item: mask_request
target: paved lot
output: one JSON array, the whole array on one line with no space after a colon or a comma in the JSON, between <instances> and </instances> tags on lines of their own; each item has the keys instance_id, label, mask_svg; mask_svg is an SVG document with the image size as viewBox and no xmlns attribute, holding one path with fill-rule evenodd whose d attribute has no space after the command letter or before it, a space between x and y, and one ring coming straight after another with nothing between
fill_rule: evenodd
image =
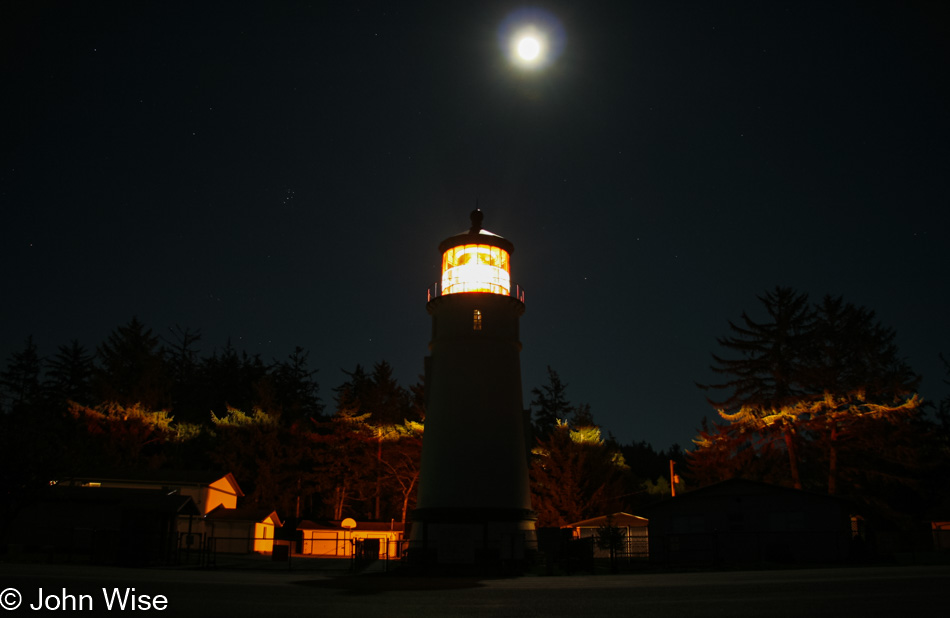
<instances>
[{"instance_id":1,"label":"paved lot","mask_svg":"<svg viewBox=\"0 0 950 618\"><path fill-rule=\"evenodd\" d=\"M430 616L647 616L651 618L705 616L794 616L798 618L817 616L856 616L929 615L944 604L950 580L950 566L882 567L705 573L530 577L486 580L476 578L367 576L353 577L328 575L317 571L259 571L244 569L207 571L0 564L0 590L15 588L22 594L22 604L8 616L53 613L33 610L42 587L44 595L89 595L98 615L106 609L102 590L135 588L135 595L166 596L169 605L165 611L148 610L149 614L184 616L372 616L424 618Z\"/></svg>"}]
</instances>

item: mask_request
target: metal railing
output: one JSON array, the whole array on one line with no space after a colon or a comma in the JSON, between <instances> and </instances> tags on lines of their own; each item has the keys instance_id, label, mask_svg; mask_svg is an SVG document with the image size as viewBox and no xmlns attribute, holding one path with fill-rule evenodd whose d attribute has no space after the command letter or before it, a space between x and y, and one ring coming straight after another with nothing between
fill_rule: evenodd
<instances>
[{"instance_id":1,"label":"metal railing","mask_svg":"<svg viewBox=\"0 0 950 618\"><path fill-rule=\"evenodd\" d=\"M509 290L507 296L514 298L523 304L525 303L525 289L516 283ZM436 282L435 284L427 289L427 302L430 302L434 299L443 296L441 282ZM461 294L466 292L457 292Z\"/></svg>"}]
</instances>

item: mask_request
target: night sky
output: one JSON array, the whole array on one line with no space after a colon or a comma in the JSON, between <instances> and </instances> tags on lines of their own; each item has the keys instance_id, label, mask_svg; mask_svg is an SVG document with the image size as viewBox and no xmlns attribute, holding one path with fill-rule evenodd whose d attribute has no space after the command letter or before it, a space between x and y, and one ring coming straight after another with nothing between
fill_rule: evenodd
<instances>
[{"instance_id":1,"label":"night sky","mask_svg":"<svg viewBox=\"0 0 950 618\"><path fill-rule=\"evenodd\" d=\"M268 361L285 358L298 345L308 349L326 403L352 367L388 360L405 387L421 375L430 331L425 292L439 277L438 242L466 229L477 200L487 229L513 241L512 280L526 288L522 362L525 406L551 366L561 374L573 403L590 403L595 419L619 440L688 445L703 417L716 414L693 383L712 380L710 354L743 310L763 319L756 296L781 284L818 299L829 293L874 310L882 323L896 329L900 351L923 379L920 393L934 401L950 393L938 354L950 355L950 187L950 21L946 3L802 2L416 2L291 3L195 2L47 2L36 0L0 4L3 126L0 142L0 357L4 362L32 333L44 357L75 338L91 349L134 316L165 337L173 324L201 330L203 355L231 344ZM550 33L554 55L543 69L518 69L507 56L505 32L529 19Z\"/></svg>"}]
</instances>

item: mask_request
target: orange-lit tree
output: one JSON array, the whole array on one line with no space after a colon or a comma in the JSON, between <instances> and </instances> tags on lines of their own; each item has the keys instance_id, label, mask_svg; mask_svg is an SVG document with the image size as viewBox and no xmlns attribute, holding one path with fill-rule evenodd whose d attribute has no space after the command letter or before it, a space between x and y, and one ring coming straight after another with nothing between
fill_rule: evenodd
<instances>
[{"instance_id":1,"label":"orange-lit tree","mask_svg":"<svg viewBox=\"0 0 950 618\"><path fill-rule=\"evenodd\" d=\"M365 417L337 415L319 424L310 438L313 443L313 460L316 473L314 484L326 510L324 514L328 519L339 520L349 516L366 517L372 510L365 505L375 496L377 474L376 445L374 431L365 422Z\"/></svg>"},{"instance_id":2,"label":"orange-lit tree","mask_svg":"<svg viewBox=\"0 0 950 618\"><path fill-rule=\"evenodd\" d=\"M421 432L422 411L418 401L418 390L414 394L399 385L393 375L392 367L385 360L375 364L371 376L358 364L352 372L344 371L348 379L335 389L337 405L336 418L351 420L351 428L359 427L359 434L376 456L366 471L371 471L375 477L370 517L378 521L386 519L384 502L395 500L403 505L399 512L405 512L410 497L415 495L415 486L419 463L421 442L416 449L417 433ZM391 507L390 520L395 518L396 507ZM392 451L393 459L385 451ZM356 454L361 448L353 447Z\"/></svg>"},{"instance_id":3,"label":"orange-lit tree","mask_svg":"<svg viewBox=\"0 0 950 618\"><path fill-rule=\"evenodd\" d=\"M889 425L895 430L915 422L920 416L922 402L915 392L919 378L900 360L894 340L894 331L881 326L870 311L829 296L815 306L808 305L806 296L782 287L759 298L770 319L759 323L743 313L741 325L730 323L734 336L718 339L720 345L737 355L729 359L714 354L713 370L728 377L724 383L701 386L707 390L726 390L728 397L710 400L727 424L704 425L689 456L693 478L709 481L751 471L761 476L768 469L760 460L775 458L777 438L783 445L790 484L798 488L806 486L838 494L843 449L857 462L859 451L870 448L866 439L877 434L876 425ZM815 471L823 466L826 472L822 483Z\"/></svg>"},{"instance_id":4,"label":"orange-lit tree","mask_svg":"<svg viewBox=\"0 0 950 618\"><path fill-rule=\"evenodd\" d=\"M255 409L251 415L234 408L228 408L227 414L220 417L212 415L216 438L212 459L224 469L230 471L248 487L246 501L268 508L276 508L286 517L295 516L299 503L306 500L314 484L316 472L312 463L311 440L296 425L288 426L281 423L278 415Z\"/></svg>"},{"instance_id":5,"label":"orange-lit tree","mask_svg":"<svg viewBox=\"0 0 950 618\"><path fill-rule=\"evenodd\" d=\"M618 510L623 489L623 477L627 469L622 454L608 445L602 437L598 426L574 427L559 420L546 439L540 439L533 450L530 472L533 507L538 516L537 525L543 527L565 525L572 522Z\"/></svg>"},{"instance_id":6,"label":"orange-lit tree","mask_svg":"<svg viewBox=\"0 0 950 618\"><path fill-rule=\"evenodd\" d=\"M400 521L405 523L410 509L414 502L420 472L423 424L412 421L406 421L402 424L375 428L380 447L377 456L382 468L381 485L392 494L399 509Z\"/></svg>"},{"instance_id":7,"label":"orange-lit tree","mask_svg":"<svg viewBox=\"0 0 950 618\"><path fill-rule=\"evenodd\" d=\"M85 429L84 438L81 443L86 453L86 465L91 463L109 467L135 469L158 469L165 462L164 444L188 435L180 433L178 428L173 425L173 418L164 410L152 411L139 404L123 405L112 402L91 407L69 402L68 411Z\"/></svg>"}]
</instances>

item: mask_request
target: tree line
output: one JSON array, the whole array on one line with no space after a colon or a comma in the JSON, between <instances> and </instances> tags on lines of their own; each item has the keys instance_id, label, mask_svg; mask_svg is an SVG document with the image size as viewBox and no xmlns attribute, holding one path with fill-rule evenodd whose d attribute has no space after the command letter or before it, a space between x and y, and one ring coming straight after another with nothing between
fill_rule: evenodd
<instances>
[{"instance_id":1,"label":"tree line","mask_svg":"<svg viewBox=\"0 0 950 618\"><path fill-rule=\"evenodd\" d=\"M345 518L406 521L415 503L425 419L423 384L400 385L386 361L345 371L325 404L306 350L297 346L285 359L268 362L228 345L201 356L199 332L174 326L162 337L134 318L90 351L74 340L44 359L30 337L0 371L0 481L7 511L59 476L112 469L215 469L233 472L247 494L244 502L278 509L283 516L330 520ZM848 497L870 516L907 528L950 496L945 480L950 469L950 397L935 406L916 394L920 379L899 355L893 330L881 325L872 311L830 296L812 304L805 294L778 287L758 297L760 318L744 312L721 339L711 367L723 380L701 385L717 415L702 421L691 449L657 450L644 441L622 444L596 423L590 405L570 401L567 383L549 366L545 383L533 388L526 428L532 498L540 526L556 526L616 511L633 512L670 494L669 462L674 461L685 478L678 489L690 489L737 476Z\"/></svg>"},{"instance_id":2,"label":"tree line","mask_svg":"<svg viewBox=\"0 0 950 618\"><path fill-rule=\"evenodd\" d=\"M330 403L324 403L314 369L309 368L307 351L297 346L286 358L269 362L228 345L203 357L199 351L200 332L175 326L161 337L136 318L112 331L92 352L76 341L60 346L51 357L43 357L30 336L0 372L2 485L10 508L29 500L35 491L57 478L115 470L212 469L232 472L246 492L245 503L278 509L282 516L330 520L348 517L381 521L407 521L416 501L425 417L423 384L400 385L386 361L342 371L341 382L331 390ZM679 448L657 452L645 441L621 446L594 423L589 405L571 405L559 375L549 367L547 384L533 390L534 421L527 424L532 485L541 525L562 525L610 509L621 510L659 497L670 488L661 478L669 456L683 458Z\"/></svg>"}]
</instances>

